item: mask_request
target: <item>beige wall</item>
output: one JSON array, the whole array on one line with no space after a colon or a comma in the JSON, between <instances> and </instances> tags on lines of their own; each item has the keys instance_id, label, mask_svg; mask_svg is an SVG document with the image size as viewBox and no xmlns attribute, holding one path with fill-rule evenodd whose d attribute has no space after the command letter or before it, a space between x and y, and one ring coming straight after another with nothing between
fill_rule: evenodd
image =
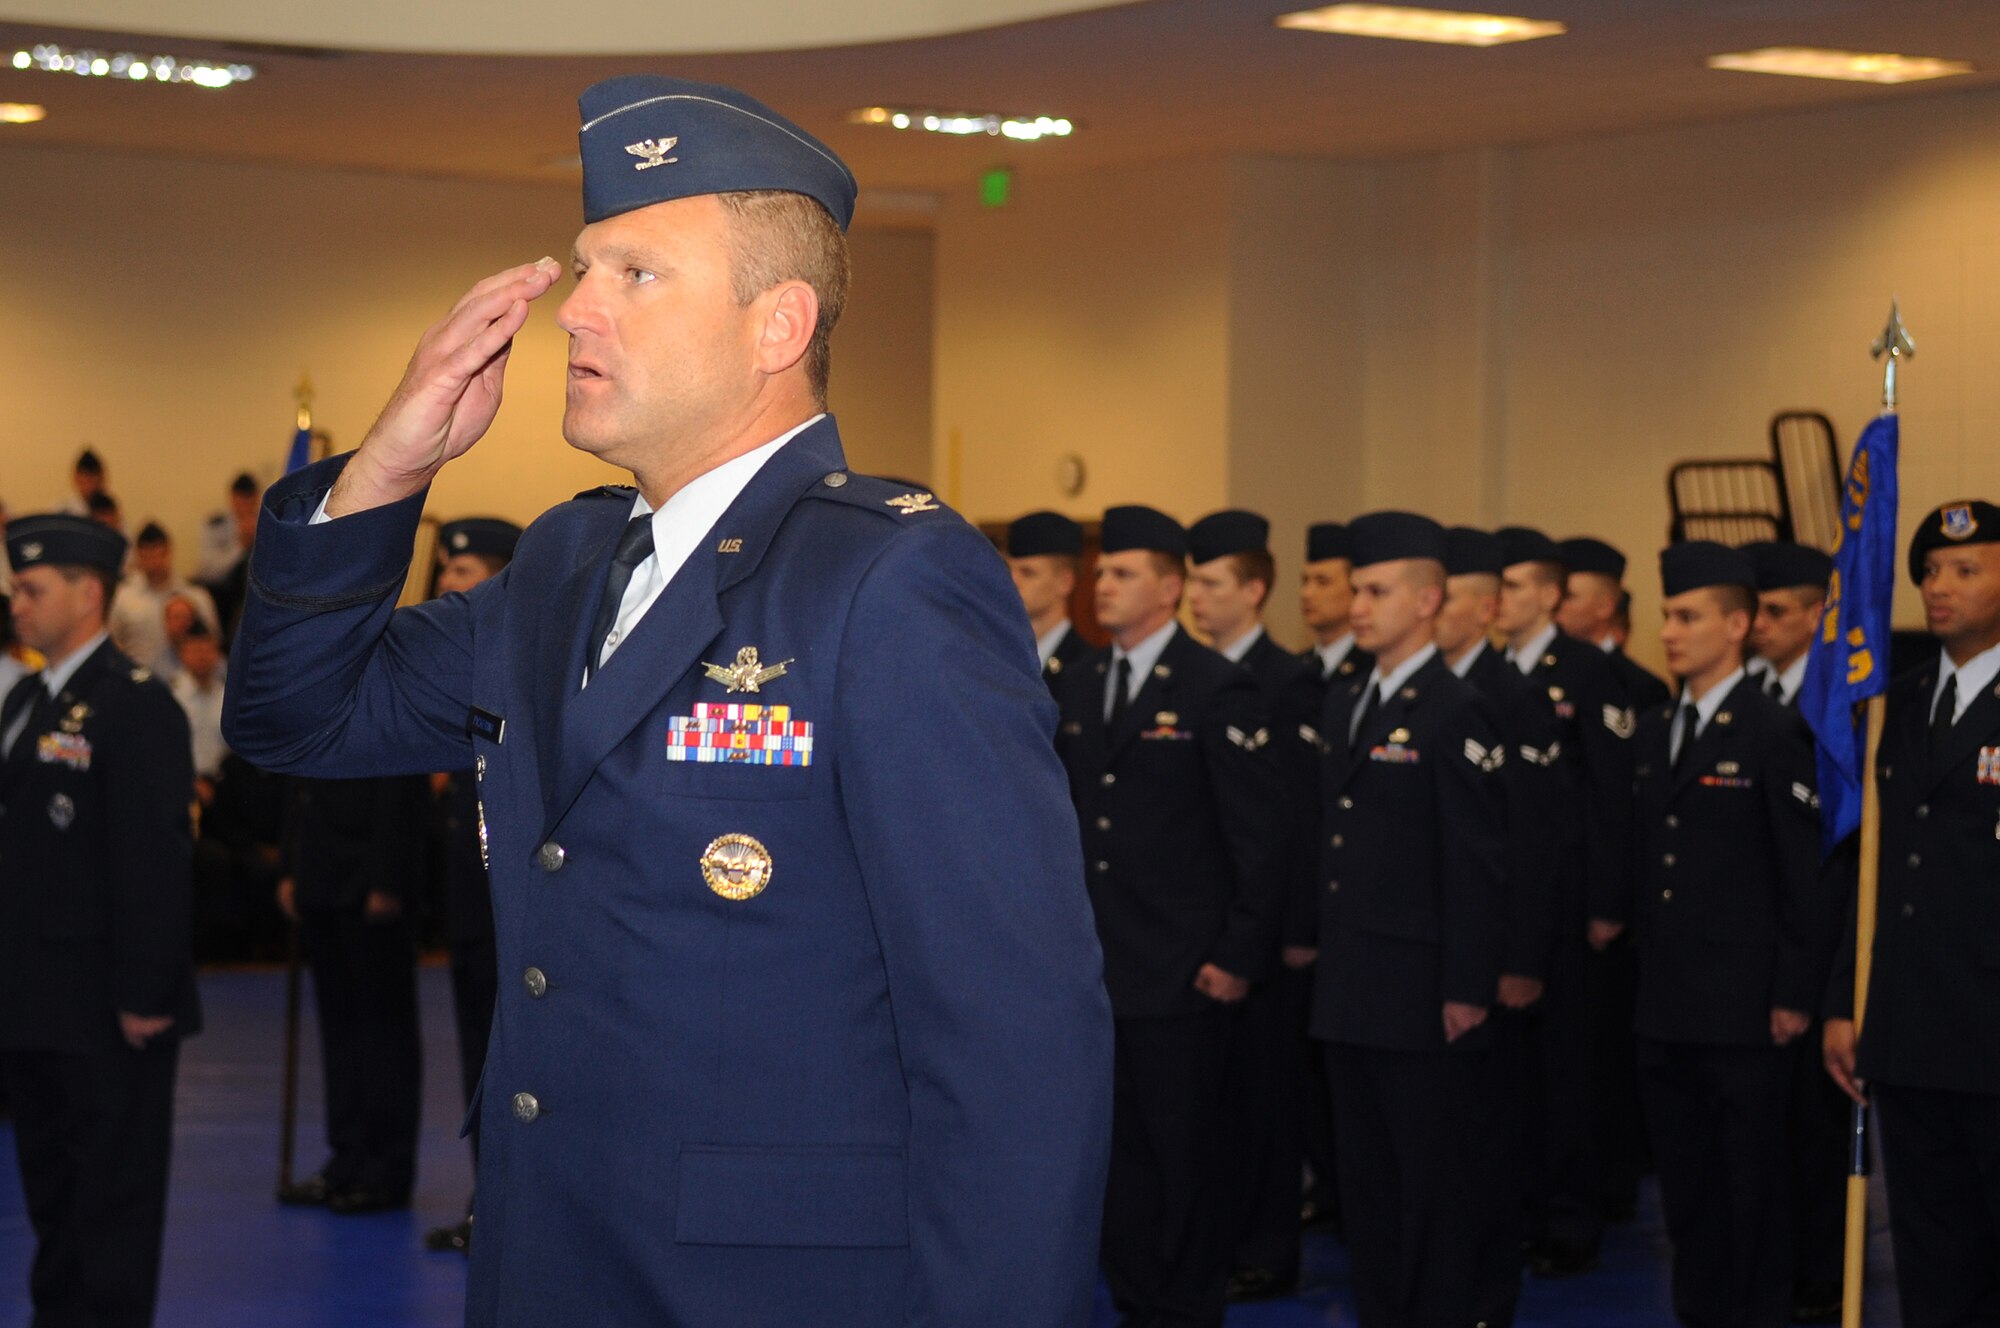
<instances>
[{"instance_id":1,"label":"beige wall","mask_svg":"<svg viewBox=\"0 0 2000 1328\"><path fill-rule=\"evenodd\" d=\"M1950 496L2000 491L2000 301L2000 93L1972 92L1578 142L1367 165L1250 161L1197 163L1022 185L1020 206L994 214L948 207L939 228L937 428L941 458L954 430L963 438L961 507L994 518L1058 501L1049 467L1064 450L1086 456L1093 480L1072 511L1145 500L1186 517L1231 502L1271 513L1284 586L1297 569L1296 526L1373 507L1416 507L1451 522L1540 524L1558 537L1591 531L1621 543L1632 556L1640 655L1657 660L1654 555L1667 530L1666 469L1680 458L1765 454L1768 417L1787 407L1827 410L1848 447L1876 408L1881 376L1866 352L1896 293L1922 352L1904 378L1903 528ZM1295 613L1281 592L1273 626L1294 641ZM1917 617L1904 586L1898 620Z\"/></svg>"},{"instance_id":2,"label":"beige wall","mask_svg":"<svg viewBox=\"0 0 2000 1328\"><path fill-rule=\"evenodd\" d=\"M61 502L76 451L87 442L104 455L130 529L155 516L177 535L180 561L191 565L200 518L221 507L228 478L245 467L269 478L281 465L291 429L293 384L308 369L317 390L316 418L342 448L356 445L398 379L417 336L481 275L546 253L565 258L579 222L571 191L5 147L0 156L8 203L0 211L0 499L16 514ZM835 340L834 396L857 468L907 473L928 463L931 240L924 233L856 232L854 296ZM565 445L560 435L565 346L550 305L538 307L516 345L502 414L478 449L439 477L429 510L444 518L484 511L524 521L577 490L621 476Z\"/></svg>"}]
</instances>

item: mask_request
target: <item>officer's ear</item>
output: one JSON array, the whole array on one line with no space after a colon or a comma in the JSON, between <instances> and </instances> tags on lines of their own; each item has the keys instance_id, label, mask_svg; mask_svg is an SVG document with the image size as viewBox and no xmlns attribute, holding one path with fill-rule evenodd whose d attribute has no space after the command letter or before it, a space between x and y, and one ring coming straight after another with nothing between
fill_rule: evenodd
<instances>
[{"instance_id":1,"label":"officer's ear","mask_svg":"<svg viewBox=\"0 0 2000 1328\"><path fill-rule=\"evenodd\" d=\"M819 299L809 283L796 279L781 282L759 295L756 306L763 315L756 350L756 367L766 374L775 376L786 372L804 361L819 321Z\"/></svg>"}]
</instances>

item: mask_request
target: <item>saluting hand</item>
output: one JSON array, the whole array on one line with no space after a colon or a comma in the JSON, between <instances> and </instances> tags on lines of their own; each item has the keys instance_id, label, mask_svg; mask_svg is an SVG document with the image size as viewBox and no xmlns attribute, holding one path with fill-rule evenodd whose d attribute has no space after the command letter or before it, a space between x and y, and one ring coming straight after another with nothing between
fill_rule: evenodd
<instances>
[{"instance_id":1,"label":"saluting hand","mask_svg":"<svg viewBox=\"0 0 2000 1328\"><path fill-rule=\"evenodd\" d=\"M1857 1034L1854 1022L1843 1019L1826 1019L1823 1024L1822 1041L1823 1065L1838 1087L1856 1103L1866 1105L1865 1082L1855 1075Z\"/></svg>"},{"instance_id":2,"label":"saluting hand","mask_svg":"<svg viewBox=\"0 0 2000 1328\"><path fill-rule=\"evenodd\" d=\"M329 496L326 512L336 517L398 501L421 491L444 464L467 451L488 429L500 405L505 370L514 337L527 320L529 303L551 289L563 269L554 259L546 257L481 280L420 339L402 380Z\"/></svg>"}]
</instances>

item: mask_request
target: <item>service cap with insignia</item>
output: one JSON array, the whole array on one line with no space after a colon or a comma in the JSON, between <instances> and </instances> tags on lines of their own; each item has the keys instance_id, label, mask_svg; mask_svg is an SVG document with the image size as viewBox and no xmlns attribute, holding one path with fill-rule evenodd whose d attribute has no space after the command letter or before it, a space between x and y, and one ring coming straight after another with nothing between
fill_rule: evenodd
<instances>
[{"instance_id":1,"label":"service cap with insignia","mask_svg":"<svg viewBox=\"0 0 2000 1328\"><path fill-rule=\"evenodd\" d=\"M1452 527L1446 533L1446 552L1445 563L1448 576L1481 574L1499 576L1506 566L1502 542L1496 534L1469 527Z\"/></svg>"},{"instance_id":2,"label":"service cap with insignia","mask_svg":"<svg viewBox=\"0 0 2000 1328\"><path fill-rule=\"evenodd\" d=\"M785 191L813 198L844 231L853 215L858 183L847 166L824 144L762 103L733 88L647 74L632 74L601 81L579 97L584 214L587 224L650 205L690 197L742 191Z\"/></svg>"},{"instance_id":3,"label":"service cap with insignia","mask_svg":"<svg viewBox=\"0 0 2000 1328\"><path fill-rule=\"evenodd\" d=\"M1006 556L1017 558L1048 555L1080 557L1083 547L1083 531L1080 525L1068 517L1054 511L1036 511L1016 519L1007 527Z\"/></svg>"},{"instance_id":4,"label":"service cap with insignia","mask_svg":"<svg viewBox=\"0 0 2000 1328\"><path fill-rule=\"evenodd\" d=\"M87 518L66 514L49 514L18 517L7 524L6 540L10 563L16 572L40 565L93 567L116 574L122 570L128 545L124 534Z\"/></svg>"},{"instance_id":5,"label":"service cap with insignia","mask_svg":"<svg viewBox=\"0 0 2000 1328\"><path fill-rule=\"evenodd\" d=\"M1424 559L1443 563L1447 555L1447 539L1444 527L1430 518L1404 511L1380 511L1357 517L1348 525L1352 543L1352 563L1357 570L1380 563L1408 559Z\"/></svg>"},{"instance_id":6,"label":"service cap with insignia","mask_svg":"<svg viewBox=\"0 0 2000 1328\"><path fill-rule=\"evenodd\" d=\"M1742 546L1742 551L1750 555L1757 579L1755 588L1760 592L1809 587L1825 593L1831 583L1832 559L1828 554L1810 546L1777 542L1758 542Z\"/></svg>"},{"instance_id":7,"label":"service cap with insignia","mask_svg":"<svg viewBox=\"0 0 2000 1328\"><path fill-rule=\"evenodd\" d=\"M1918 524L1910 545L1908 564L1912 580L1920 585L1923 578L1925 555L1938 548L2000 542L2000 507L1977 499L1944 504L1929 514Z\"/></svg>"},{"instance_id":8,"label":"service cap with insignia","mask_svg":"<svg viewBox=\"0 0 2000 1328\"><path fill-rule=\"evenodd\" d=\"M1348 530L1344 524L1333 522L1321 522L1308 527L1306 561L1313 562L1351 558L1352 546Z\"/></svg>"},{"instance_id":9,"label":"service cap with insignia","mask_svg":"<svg viewBox=\"0 0 2000 1328\"><path fill-rule=\"evenodd\" d=\"M1566 567L1560 547L1544 533L1533 528L1522 526L1506 526L1495 531L1501 541L1505 560L1508 567L1530 562L1547 562Z\"/></svg>"},{"instance_id":10,"label":"service cap with insignia","mask_svg":"<svg viewBox=\"0 0 2000 1328\"><path fill-rule=\"evenodd\" d=\"M1668 546L1659 554L1663 594L1669 599L1701 588L1720 586L1736 586L1754 590L1757 578L1752 558L1742 551L1714 541L1696 540Z\"/></svg>"},{"instance_id":11,"label":"service cap with insignia","mask_svg":"<svg viewBox=\"0 0 2000 1328\"><path fill-rule=\"evenodd\" d=\"M1569 572L1581 572L1605 576L1614 581L1622 581L1627 563L1625 555L1607 542L1591 537L1576 537L1561 541L1556 546L1559 557Z\"/></svg>"},{"instance_id":12,"label":"service cap with insignia","mask_svg":"<svg viewBox=\"0 0 2000 1328\"><path fill-rule=\"evenodd\" d=\"M1135 505L1123 505L1110 508L1104 512L1101 524L1101 550L1106 554L1135 550L1157 551L1176 557L1184 557L1187 551L1187 532L1175 519L1150 507Z\"/></svg>"},{"instance_id":13,"label":"service cap with insignia","mask_svg":"<svg viewBox=\"0 0 2000 1328\"><path fill-rule=\"evenodd\" d=\"M1195 522L1188 530L1189 558L1197 565L1237 553L1263 552L1268 550L1269 521L1259 514L1241 509L1230 509L1210 514Z\"/></svg>"},{"instance_id":14,"label":"service cap with insignia","mask_svg":"<svg viewBox=\"0 0 2000 1328\"><path fill-rule=\"evenodd\" d=\"M467 554L511 560L522 531L517 525L499 518L466 518L446 524L440 529L439 544L446 557Z\"/></svg>"}]
</instances>

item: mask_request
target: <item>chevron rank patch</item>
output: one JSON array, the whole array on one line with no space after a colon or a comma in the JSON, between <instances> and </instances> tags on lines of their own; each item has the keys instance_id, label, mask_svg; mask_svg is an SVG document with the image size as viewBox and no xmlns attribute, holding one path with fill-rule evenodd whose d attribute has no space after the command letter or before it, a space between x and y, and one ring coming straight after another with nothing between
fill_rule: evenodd
<instances>
[{"instance_id":1,"label":"chevron rank patch","mask_svg":"<svg viewBox=\"0 0 2000 1328\"><path fill-rule=\"evenodd\" d=\"M1820 807L1820 801L1813 789L1801 782L1794 782L1791 790L1794 797L1802 803L1815 811Z\"/></svg>"},{"instance_id":2,"label":"chevron rank patch","mask_svg":"<svg viewBox=\"0 0 2000 1328\"><path fill-rule=\"evenodd\" d=\"M1310 746L1321 752L1326 752L1330 750L1330 746L1322 737L1317 729L1309 724L1300 724L1299 733L1301 739Z\"/></svg>"},{"instance_id":3,"label":"chevron rank patch","mask_svg":"<svg viewBox=\"0 0 2000 1328\"><path fill-rule=\"evenodd\" d=\"M1466 738L1464 746L1464 754L1468 762L1488 773L1498 770L1504 763L1506 752L1505 746L1497 744L1490 749L1471 738Z\"/></svg>"},{"instance_id":4,"label":"chevron rank patch","mask_svg":"<svg viewBox=\"0 0 2000 1328\"><path fill-rule=\"evenodd\" d=\"M1536 765L1545 767L1552 766L1561 755L1561 743L1555 742L1542 749L1523 744L1518 751L1522 759Z\"/></svg>"},{"instance_id":5,"label":"chevron rank patch","mask_svg":"<svg viewBox=\"0 0 2000 1328\"><path fill-rule=\"evenodd\" d=\"M1268 730L1260 727L1252 733L1246 734L1241 728L1230 726L1225 729L1225 736L1234 744L1247 751L1256 751L1267 744L1270 736Z\"/></svg>"},{"instance_id":6,"label":"chevron rank patch","mask_svg":"<svg viewBox=\"0 0 2000 1328\"><path fill-rule=\"evenodd\" d=\"M681 762L809 767L813 752L813 723L791 719L791 706L702 702L695 705L693 716L672 716L667 741L668 761Z\"/></svg>"},{"instance_id":7,"label":"chevron rank patch","mask_svg":"<svg viewBox=\"0 0 2000 1328\"><path fill-rule=\"evenodd\" d=\"M1632 710L1607 704L1603 708L1603 719L1605 727L1621 739L1630 739L1636 731L1636 716Z\"/></svg>"}]
</instances>

